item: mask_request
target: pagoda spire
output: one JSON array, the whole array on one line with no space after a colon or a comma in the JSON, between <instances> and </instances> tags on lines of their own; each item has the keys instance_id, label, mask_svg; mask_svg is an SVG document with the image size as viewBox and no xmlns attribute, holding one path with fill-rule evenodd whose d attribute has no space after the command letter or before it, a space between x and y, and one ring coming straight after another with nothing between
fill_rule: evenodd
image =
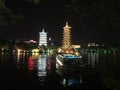
<instances>
[{"instance_id":1,"label":"pagoda spire","mask_svg":"<svg viewBox=\"0 0 120 90\"><path fill-rule=\"evenodd\" d=\"M68 22L66 22L66 27L68 27Z\"/></svg>"},{"instance_id":2,"label":"pagoda spire","mask_svg":"<svg viewBox=\"0 0 120 90\"><path fill-rule=\"evenodd\" d=\"M42 32L44 32L44 28L43 27Z\"/></svg>"},{"instance_id":3,"label":"pagoda spire","mask_svg":"<svg viewBox=\"0 0 120 90\"><path fill-rule=\"evenodd\" d=\"M65 27L67 28L71 28L68 24L68 23L67 21Z\"/></svg>"}]
</instances>

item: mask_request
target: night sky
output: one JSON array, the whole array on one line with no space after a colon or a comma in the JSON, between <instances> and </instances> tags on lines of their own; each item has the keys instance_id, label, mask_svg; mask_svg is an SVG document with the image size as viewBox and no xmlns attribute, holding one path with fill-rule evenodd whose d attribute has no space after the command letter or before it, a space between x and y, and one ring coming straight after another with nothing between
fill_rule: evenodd
<instances>
[{"instance_id":1,"label":"night sky","mask_svg":"<svg viewBox=\"0 0 120 90\"><path fill-rule=\"evenodd\" d=\"M117 40L115 41L119 40L120 36L120 34L119 36L120 31L115 31L110 30L109 32L107 31L100 31L99 24L97 21L97 17L93 19L89 19L88 17L81 18L77 18L79 15L78 16L74 16L74 18L72 18L72 16L68 14L66 16L65 9L65 5L69 3L67 2L70 0L62 0L64 1L58 0L50 1L52 0L41 0L39 4L35 5L36 4L26 2L23 0L7 0L6 5L14 12L19 14L23 16L23 19L19 20L18 20L16 24L10 24L7 26L0 26L0 36L1 38L12 39L33 39L38 40L39 34L42 30L44 27L44 30L48 33L48 37L51 37L55 42L59 42L61 43L62 38L63 28L65 25L65 24L67 20L69 24L72 28L71 27L72 43L75 44L79 44L89 42L104 42L109 40L110 41ZM84 5L88 6L89 4L86 2L81 2L81 6ZM84 13L82 11L80 15L84 15ZM78 0L74 0L76 1ZM93 0L89 0L91 1Z\"/></svg>"},{"instance_id":2,"label":"night sky","mask_svg":"<svg viewBox=\"0 0 120 90\"><path fill-rule=\"evenodd\" d=\"M11 24L7 26L0 26L1 30L0 31L0 36L4 38L15 39L33 39L38 40L39 34L39 32L41 32L43 28L47 32L49 37L56 39L56 41L63 38L61 38L61 37L63 29L63 26L65 26L66 21L64 13L64 2L59 1L55 1L53 2L50 0L41 0L39 4L37 5L33 3L24 2L24 0L8 0L7 3L7 5L13 12L21 14L23 17L23 19L18 21L16 24Z\"/></svg>"}]
</instances>

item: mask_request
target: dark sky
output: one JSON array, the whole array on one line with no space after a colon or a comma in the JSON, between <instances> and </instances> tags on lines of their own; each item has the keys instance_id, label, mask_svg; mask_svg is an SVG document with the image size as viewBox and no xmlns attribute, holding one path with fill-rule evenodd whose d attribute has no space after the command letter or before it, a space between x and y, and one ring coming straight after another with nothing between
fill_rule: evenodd
<instances>
[{"instance_id":1,"label":"dark sky","mask_svg":"<svg viewBox=\"0 0 120 90\"><path fill-rule=\"evenodd\" d=\"M56 41L60 39L61 41L62 37L61 37L63 30L63 26L65 26L66 21L64 13L64 6L65 2L58 1L44 0L40 0L40 3L37 5L33 4L35 3L28 3L23 1L25 0L8 0L7 2L7 6L11 8L12 11L16 13L21 13L19 14L23 15L23 19L18 21L16 24L5 26L1 26L0 28L1 28L0 32L0 36L4 38L15 39L33 39L38 40L39 35L40 34L38 33L42 31L43 27L44 29L48 34L48 36L53 38L57 40L54 41Z\"/></svg>"},{"instance_id":2,"label":"dark sky","mask_svg":"<svg viewBox=\"0 0 120 90\"><path fill-rule=\"evenodd\" d=\"M67 4L69 0L62 0L64 1L58 0L40 0L40 4L36 5L32 3L25 2L24 0L5 0L7 1L6 4L13 12L21 14L23 17L23 19L18 21L16 24L5 26L0 26L0 37L10 39L33 39L38 40L39 38L39 32L41 32L43 28L47 32L49 37L50 37L56 42L57 42L61 43L63 31L63 27L64 27L67 20L69 24L72 28L71 27L72 43L75 44L79 44L87 42L91 42L98 41L98 42L103 41L108 41L108 40L112 41L116 39L119 39L120 37L118 37L120 33L120 31L115 31L109 30L109 32L107 31L102 31L102 34L99 27L99 24L95 21L98 19L91 19L91 20L85 17L86 18L76 18L78 17L72 18L67 18L71 16L65 14L65 4ZM86 7L86 2L80 5L82 5ZM80 15L84 15L85 14L81 12ZM89 3L88 5L90 5ZM113 34L114 32L114 36Z\"/></svg>"}]
</instances>

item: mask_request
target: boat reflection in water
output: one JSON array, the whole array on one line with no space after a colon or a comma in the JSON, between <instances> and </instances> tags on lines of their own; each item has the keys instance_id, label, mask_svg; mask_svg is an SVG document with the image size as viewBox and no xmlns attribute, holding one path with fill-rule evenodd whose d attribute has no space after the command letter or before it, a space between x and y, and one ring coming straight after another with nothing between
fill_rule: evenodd
<instances>
[{"instance_id":1,"label":"boat reflection in water","mask_svg":"<svg viewBox=\"0 0 120 90\"><path fill-rule=\"evenodd\" d=\"M75 71L71 72L67 71L68 70L63 70L63 71L59 69L56 70L56 71L61 77L61 81L60 82L63 87L73 87L77 88L75 87L79 88L77 87L81 88L82 88L82 87L84 83L83 82L82 75L79 71L77 72L73 72Z\"/></svg>"},{"instance_id":2,"label":"boat reflection in water","mask_svg":"<svg viewBox=\"0 0 120 90\"><path fill-rule=\"evenodd\" d=\"M83 84L82 77L81 73L80 75L81 69L81 68L85 66L85 63L84 65L82 57L80 54L79 56L72 54L58 54L56 57L56 72L60 75L62 76L60 77L63 77L61 81L61 84L65 87L77 87L75 86L79 87Z\"/></svg>"},{"instance_id":3,"label":"boat reflection in water","mask_svg":"<svg viewBox=\"0 0 120 90\"><path fill-rule=\"evenodd\" d=\"M82 78L78 77L76 78L72 77L74 78L70 77L72 78L63 78L62 82L60 83L62 83L64 87L76 87L76 86L80 87L83 83Z\"/></svg>"}]
</instances>

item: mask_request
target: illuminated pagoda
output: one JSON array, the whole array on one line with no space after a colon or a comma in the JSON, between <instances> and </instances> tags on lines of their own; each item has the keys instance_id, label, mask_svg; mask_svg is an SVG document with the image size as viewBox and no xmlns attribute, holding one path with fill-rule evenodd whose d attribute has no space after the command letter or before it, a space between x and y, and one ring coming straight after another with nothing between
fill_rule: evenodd
<instances>
[{"instance_id":1,"label":"illuminated pagoda","mask_svg":"<svg viewBox=\"0 0 120 90\"><path fill-rule=\"evenodd\" d=\"M39 32L39 46L43 46L41 45L47 46L47 34L44 30L44 29L43 27L42 32Z\"/></svg>"},{"instance_id":2,"label":"illuminated pagoda","mask_svg":"<svg viewBox=\"0 0 120 90\"><path fill-rule=\"evenodd\" d=\"M70 31L71 27L67 24L69 23L67 21L65 27L63 27L64 31L63 29L63 42L62 47L60 51L60 52L65 53L73 53L73 49L71 43L71 29Z\"/></svg>"},{"instance_id":3,"label":"illuminated pagoda","mask_svg":"<svg viewBox=\"0 0 120 90\"><path fill-rule=\"evenodd\" d=\"M69 48L71 45L71 32L70 31L71 27L69 25L68 27L68 22L66 22L66 26L62 28L64 29L63 32L63 46L61 47L65 48Z\"/></svg>"}]
</instances>

